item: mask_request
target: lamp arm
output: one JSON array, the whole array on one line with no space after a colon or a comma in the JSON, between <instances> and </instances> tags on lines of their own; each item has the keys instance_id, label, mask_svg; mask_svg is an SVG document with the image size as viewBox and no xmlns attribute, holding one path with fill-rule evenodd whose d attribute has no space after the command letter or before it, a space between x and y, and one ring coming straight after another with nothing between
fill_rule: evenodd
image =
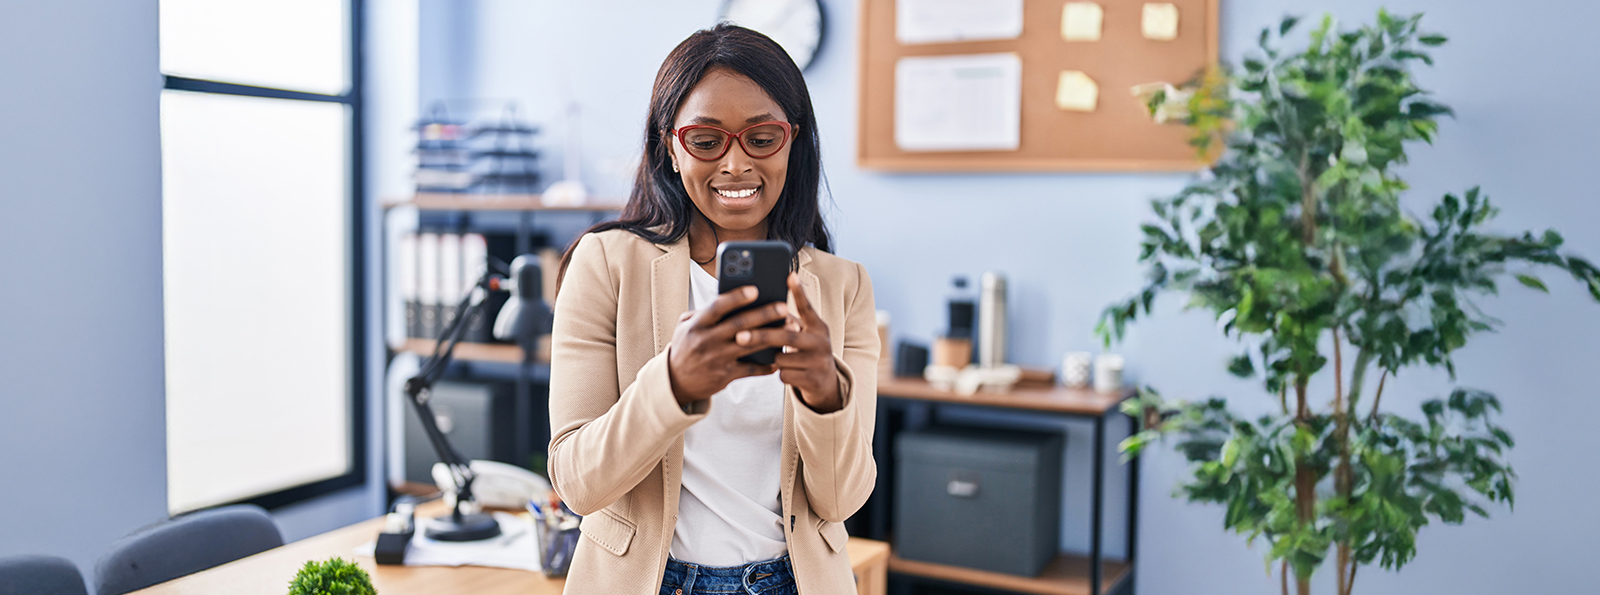
<instances>
[{"instance_id":1,"label":"lamp arm","mask_svg":"<svg viewBox=\"0 0 1600 595\"><path fill-rule=\"evenodd\" d=\"M441 379L453 357L455 347L460 341L468 319L483 312L483 295L492 287L496 277L494 271L486 271L473 285L467 296L456 305L456 315L435 346L434 352L420 367L419 373L406 381L405 388L408 398L429 440L440 459L450 471L456 483L457 495L454 516L459 517L461 502L472 500L471 486L474 476L468 461L449 441L437 424L434 414L428 402L432 387Z\"/></svg>"}]
</instances>

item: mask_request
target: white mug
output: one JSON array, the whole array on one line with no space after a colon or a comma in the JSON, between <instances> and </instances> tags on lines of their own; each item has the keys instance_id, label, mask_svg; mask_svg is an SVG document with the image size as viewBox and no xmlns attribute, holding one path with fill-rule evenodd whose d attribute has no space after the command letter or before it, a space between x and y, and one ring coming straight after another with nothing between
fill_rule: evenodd
<instances>
[{"instance_id":1,"label":"white mug","mask_svg":"<svg viewBox=\"0 0 1600 595\"><path fill-rule=\"evenodd\" d=\"M1094 358L1094 389L1098 392L1115 392L1121 390L1123 377L1124 360L1122 356L1114 354L1100 354Z\"/></svg>"}]
</instances>

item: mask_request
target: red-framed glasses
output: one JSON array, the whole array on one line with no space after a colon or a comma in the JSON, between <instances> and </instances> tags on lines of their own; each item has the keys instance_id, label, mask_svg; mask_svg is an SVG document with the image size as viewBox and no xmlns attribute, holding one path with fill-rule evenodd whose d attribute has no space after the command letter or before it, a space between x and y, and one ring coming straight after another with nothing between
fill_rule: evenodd
<instances>
[{"instance_id":1,"label":"red-framed glasses","mask_svg":"<svg viewBox=\"0 0 1600 595\"><path fill-rule=\"evenodd\" d=\"M731 140L737 140L747 155L753 158L763 158L771 156L782 150L791 136L794 126L787 122L779 121L769 121L755 124L735 133L711 125L691 125L667 131L677 137L682 147L694 158L704 161L714 161L723 157L732 145Z\"/></svg>"}]
</instances>

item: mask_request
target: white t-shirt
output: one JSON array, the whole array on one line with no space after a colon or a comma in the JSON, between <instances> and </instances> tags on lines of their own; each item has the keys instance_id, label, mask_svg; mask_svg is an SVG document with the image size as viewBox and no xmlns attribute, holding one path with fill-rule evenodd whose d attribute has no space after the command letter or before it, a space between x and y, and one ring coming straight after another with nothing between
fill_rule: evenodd
<instances>
[{"instance_id":1,"label":"white t-shirt","mask_svg":"<svg viewBox=\"0 0 1600 595\"><path fill-rule=\"evenodd\" d=\"M777 373L765 376L735 379L725 389L713 395L709 414L686 430L683 468L677 523L669 553L678 560L709 566L735 566L778 558L787 553L780 497L781 452L784 387ZM690 309L705 308L717 297L717 280L697 264L689 263L691 282Z\"/></svg>"}]
</instances>

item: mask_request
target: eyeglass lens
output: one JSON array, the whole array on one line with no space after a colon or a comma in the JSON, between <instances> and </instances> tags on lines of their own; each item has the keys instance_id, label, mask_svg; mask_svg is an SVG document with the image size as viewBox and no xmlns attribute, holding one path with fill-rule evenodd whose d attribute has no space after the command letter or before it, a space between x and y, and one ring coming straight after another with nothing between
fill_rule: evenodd
<instances>
[{"instance_id":1,"label":"eyeglass lens","mask_svg":"<svg viewBox=\"0 0 1600 595\"><path fill-rule=\"evenodd\" d=\"M707 127L697 127L683 132L682 138L686 149L695 157L701 159L715 159L721 157L726 151L731 135L723 130ZM785 144L785 129L777 124L756 125L741 133L740 137L745 153L751 157L760 158L772 155L779 151Z\"/></svg>"}]
</instances>

